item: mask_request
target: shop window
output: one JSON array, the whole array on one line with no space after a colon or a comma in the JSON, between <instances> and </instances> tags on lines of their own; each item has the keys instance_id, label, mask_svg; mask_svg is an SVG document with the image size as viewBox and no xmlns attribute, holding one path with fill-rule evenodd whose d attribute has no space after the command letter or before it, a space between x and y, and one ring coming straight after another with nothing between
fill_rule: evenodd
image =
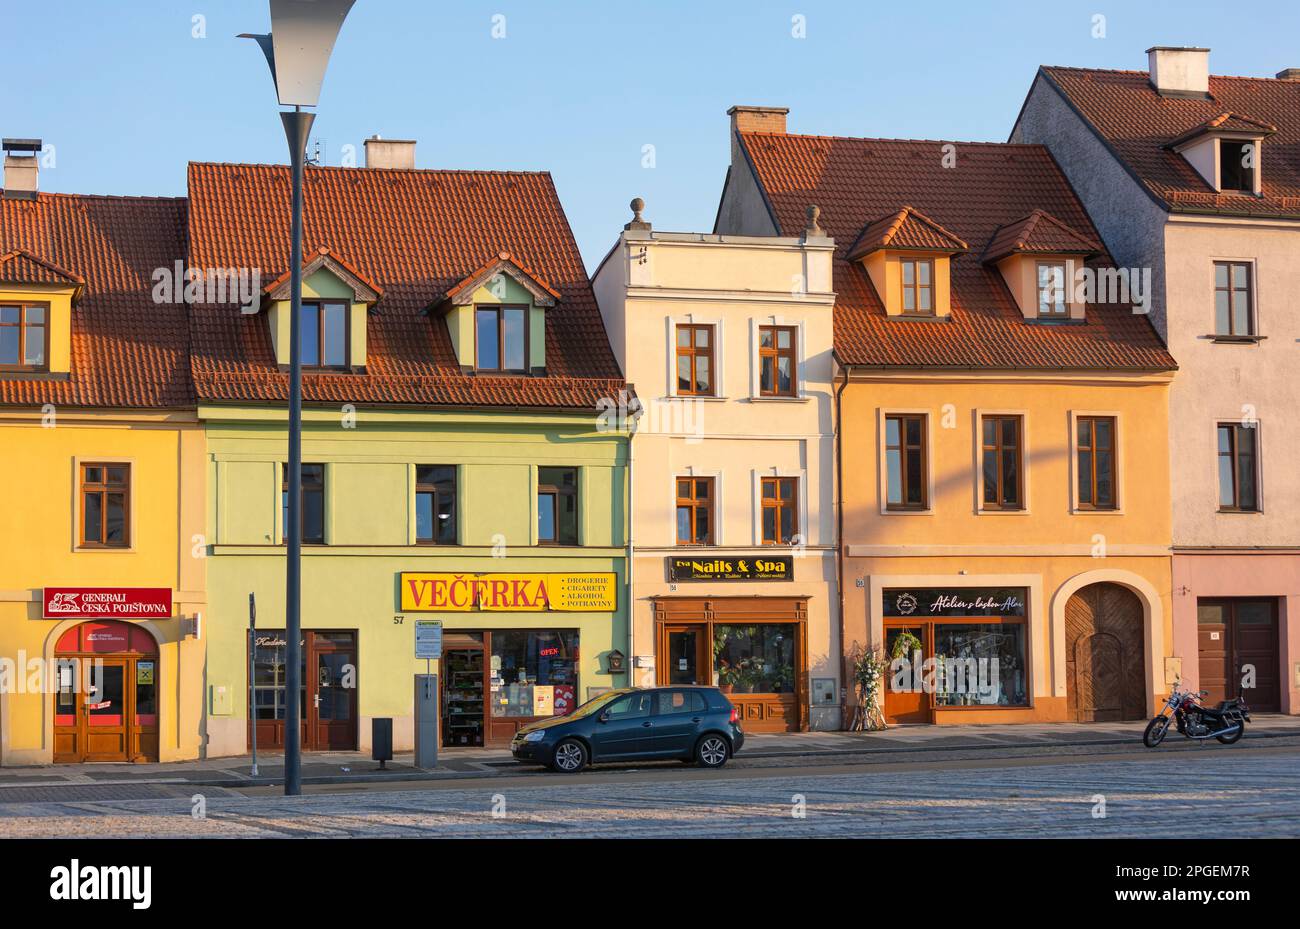
<instances>
[{"instance_id":1,"label":"shop window","mask_svg":"<svg viewBox=\"0 0 1300 929\"><path fill-rule=\"evenodd\" d=\"M80 467L80 485L81 514L79 541L82 548L125 548L130 546L129 510L130 506L130 465L121 463L83 463Z\"/></svg>"},{"instance_id":2,"label":"shop window","mask_svg":"<svg viewBox=\"0 0 1300 929\"><path fill-rule=\"evenodd\" d=\"M1116 484L1115 419L1111 417L1079 417L1077 421L1077 499L1079 508L1092 509L1114 509L1116 505Z\"/></svg>"},{"instance_id":3,"label":"shop window","mask_svg":"<svg viewBox=\"0 0 1300 929\"><path fill-rule=\"evenodd\" d=\"M525 307L477 307L475 318L476 344L476 367L478 371L493 372L524 373L527 369L527 313Z\"/></svg>"},{"instance_id":4,"label":"shop window","mask_svg":"<svg viewBox=\"0 0 1300 929\"><path fill-rule=\"evenodd\" d=\"M785 326L760 326L759 334L760 395L764 397L793 397L797 395L797 365L796 358L797 328Z\"/></svg>"},{"instance_id":5,"label":"shop window","mask_svg":"<svg viewBox=\"0 0 1300 929\"><path fill-rule=\"evenodd\" d=\"M682 477L676 479L676 539L678 545L714 545L713 525L714 483L713 477Z\"/></svg>"},{"instance_id":6,"label":"shop window","mask_svg":"<svg viewBox=\"0 0 1300 929\"><path fill-rule=\"evenodd\" d=\"M269 721L278 720L283 721L286 717L286 644L279 634L262 636L256 643L254 654L254 702L256 719ZM300 673L299 718L304 721L307 717L306 703L307 659L307 648L300 649Z\"/></svg>"},{"instance_id":7,"label":"shop window","mask_svg":"<svg viewBox=\"0 0 1300 929\"><path fill-rule=\"evenodd\" d=\"M679 324L676 328L677 395L714 396L714 365L713 326Z\"/></svg>"},{"instance_id":8,"label":"shop window","mask_svg":"<svg viewBox=\"0 0 1300 929\"><path fill-rule=\"evenodd\" d=\"M40 371L47 369L49 349L48 306L44 304L18 304L0 306L0 370Z\"/></svg>"},{"instance_id":9,"label":"shop window","mask_svg":"<svg viewBox=\"0 0 1300 929\"><path fill-rule=\"evenodd\" d=\"M889 415L885 421L886 508L892 510L923 509L927 508L926 439L926 417L922 415Z\"/></svg>"},{"instance_id":10,"label":"shop window","mask_svg":"<svg viewBox=\"0 0 1300 929\"><path fill-rule=\"evenodd\" d=\"M135 702L135 717L134 724L138 726L156 726L158 721L157 680L157 661L152 659L139 659L135 664L136 685Z\"/></svg>"},{"instance_id":11,"label":"shop window","mask_svg":"<svg viewBox=\"0 0 1300 929\"><path fill-rule=\"evenodd\" d=\"M753 625L714 625L714 669L719 685L729 685L736 693L793 693L796 685L796 643L795 626L791 624L765 623Z\"/></svg>"},{"instance_id":12,"label":"shop window","mask_svg":"<svg viewBox=\"0 0 1300 929\"><path fill-rule=\"evenodd\" d=\"M934 279L934 262L930 259L905 259L900 262L902 275L903 312L930 315L934 313L933 283Z\"/></svg>"},{"instance_id":13,"label":"shop window","mask_svg":"<svg viewBox=\"0 0 1300 929\"><path fill-rule=\"evenodd\" d=\"M764 477L761 482L762 530L762 543L766 545L781 545L794 544L799 531L797 477Z\"/></svg>"},{"instance_id":14,"label":"shop window","mask_svg":"<svg viewBox=\"0 0 1300 929\"><path fill-rule=\"evenodd\" d=\"M987 510L1017 510L1023 508L1022 445L1022 422L1019 416L983 416L982 421L982 494L983 508Z\"/></svg>"},{"instance_id":15,"label":"shop window","mask_svg":"<svg viewBox=\"0 0 1300 929\"><path fill-rule=\"evenodd\" d=\"M935 702L936 706L1024 706L1028 703L1025 678L1025 627L1023 623L992 622L977 623L935 623L933 638L936 689Z\"/></svg>"},{"instance_id":16,"label":"shop window","mask_svg":"<svg viewBox=\"0 0 1300 929\"><path fill-rule=\"evenodd\" d=\"M1253 309L1251 295L1251 267L1249 263L1239 262L1214 262L1215 284L1215 335L1226 336L1251 336L1255 335Z\"/></svg>"},{"instance_id":17,"label":"shop window","mask_svg":"<svg viewBox=\"0 0 1300 929\"><path fill-rule=\"evenodd\" d=\"M341 368L347 365L347 335L349 308L347 304L340 302L303 302L300 326L301 364L306 368Z\"/></svg>"},{"instance_id":18,"label":"shop window","mask_svg":"<svg viewBox=\"0 0 1300 929\"><path fill-rule=\"evenodd\" d=\"M577 667L579 656L579 634L576 630L544 631L494 631L490 633L491 650L489 670L491 715L498 718L567 715L577 707Z\"/></svg>"},{"instance_id":19,"label":"shop window","mask_svg":"<svg viewBox=\"0 0 1300 929\"><path fill-rule=\"evenodd\" d=\"M417 466L416 497L416 530L417 542L423 544L457 544L456 512L456 466Z\"/></svg>"},{"instance_id":20,"label":"shop window","mask_svg":"<svg viewBox=\"0 0 1300 929\"><path fill-rule=\"evenodd\" d=\"M1221 511L1238 512L1253 512L1258 510L1257 479L1256 428L1238 423L1218 424L1217 433L1217 448L1219 487L1219 506Z\"/></svg>"},{"instance_id":21,"label":"shop window","mask_svg":"<svg viewBox=\"0 0 1300 929\"><path fill-rule=\"evenodd\" d=\"M1067 309L1065 279L1065 264L1057 262L1037 264L1038 317L1048 319L1063 319L1067 317Z\"/></svg>"},{"instance_id":22,"label":"shop window","mask_svg":"<svg viewBox=\"0 0 1300 929\"><path fill-rule=\"evenodd\" d=\"M305 544L324 544L324 503L325 493L324 464L303 464L301 468L301 503L300 507L301 541ZM282 538L287 541L289 530L288 514L289 494L287 465L282 468L282 519L281 524Z\"/></svg>"},{"instance_id":23,"label":"shop window","mask_svg":"<svg viewBox=\"0 0 1300 929\"><path fill-rule=\"evenodd\" d=\"M543 544L578 545L578 469L570 467L539 467L538 472L538 542Z\"/></svg>"}]
</instances>

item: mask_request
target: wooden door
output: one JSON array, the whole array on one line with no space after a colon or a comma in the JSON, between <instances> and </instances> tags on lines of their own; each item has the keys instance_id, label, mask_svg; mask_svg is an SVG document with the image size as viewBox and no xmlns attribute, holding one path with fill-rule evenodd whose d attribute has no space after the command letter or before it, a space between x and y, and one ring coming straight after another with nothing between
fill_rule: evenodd
<instances>
[{"instance_id":1,"label":"wooden door","mask_svg":"<svg viewBox=\"0 0 1300 929\"><path fill-rule=\"evenodd\" d=\"M666 656L667 667L661 683L680 685L709 685L713 683L710 651L708 641L708 630L706 624L666 625L663 631L664 645L660 652Z\"/></svg>"},{"instance_id":2,"label":"wooden door","mask_svg":"<svg viewBox=\"0 0 1300 929\"><path fill-rule=\"evenodd\" d=\"M312 632L308 634L307 729L306 749L324 751L352 751L357 749L358 723L357 718L358 688L355 632Z\"/></svg>"},{"instance_id":3,"label":"wooden door","mask_svg":"<svg viewBox=\"0 0 1300 929\"><path fill-rule=\"evenodd\" d=\"M1144 718L1148 708L1144 677L1145 659L1143 607L1135 594L1116 584L1094 584L1080 590L1071 597L1066 606L1067 705L1071 718L1077 721L1112 721Z\"/></svg>"},{"instance_id":4,"label":"wooden door","mask_svg":"<svg viewBox=\"0 0 1300 929\"><path fill-rule=\"evenodd\" d=\"M87 700L78 701L80 712L84 749L82 753L82 761L129 761L130 737L129 691L132 684L127 673L130 662L125 658L88 659L91 690Z\"/></svg>"},{"instance_id":5,"label":"wooden door","mask_svg":"<svg viewBox=\"0 0 1300 929\"><path fill-rule=\"evenodd\" d=\"M1251 709L1263 712L1280 711L1280 684L1278 620L1277 600L1266 599L1205 599L1198 601L1198 640L1200 688L1207 691L1207 704L1242 696Z\"/></svg>"},{"instance_id":6,"label":"wooden door","mask_svg":"<svg viewBox=\"0 0 1300 929\"><path fill-rule=\"evenodd\" d=\"M896 688L891 656L900 636L909 633L921 640L921 662L933 657L929 623L887 625L885 629L885 654L887 661L884 684L883 710L886 721L890 723L930 723L933 719L930 694L926 693L915 678L920 676L922 669L918 664L915 668L915 673L900 677ZM906 660L910 669L915 663L915 655L909 655Z\"/></svg>"}]
</instances>

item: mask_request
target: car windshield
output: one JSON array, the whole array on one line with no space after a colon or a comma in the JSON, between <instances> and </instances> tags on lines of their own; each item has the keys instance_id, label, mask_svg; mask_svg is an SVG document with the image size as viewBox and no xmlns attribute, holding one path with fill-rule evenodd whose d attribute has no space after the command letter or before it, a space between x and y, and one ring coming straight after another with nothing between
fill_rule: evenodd
<instances>
[{"instance_id":1,"label":"car windshield","mask_svg":"<svg viewBox=\"0 0 1300 929\"><path fill-rule=\"evenodd\" d=\"M613 700L628 693L633 692L629 689L618 689L595 697L576 708L568 717L570 719L583 717L599 711Z\"/></svg>"}]
</instances>

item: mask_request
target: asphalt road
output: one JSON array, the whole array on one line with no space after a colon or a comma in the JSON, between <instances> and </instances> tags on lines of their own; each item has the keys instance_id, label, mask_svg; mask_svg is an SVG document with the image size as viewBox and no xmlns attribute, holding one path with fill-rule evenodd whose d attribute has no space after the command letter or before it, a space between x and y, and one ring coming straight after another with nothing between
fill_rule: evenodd
<instances>
[{"instance_id":1,"label":"asphalt road","mask_svg":"<svg viewBox=\"0 0 1300 929\"><path fill-rule=\"evenodd\" d=\"M577 776L506 772L473 780L309 787L303 797L285 798L275 788L229 789L158 785L115 796L111 786L96 787L94 796L60 793L26 796L7 791L0 799L0 836L97 837L601 837L1291 837L1300 836L1300 747L1293 738L1227 747L1211 746L1143 752L1124 749L1065 755L1058 749L1023 755L1001 750L988 757L958 757L958 752L903 759L789 759L787 764L736 761L717 773L673 765L596 769Z\"/></svg>"}]
</instances>

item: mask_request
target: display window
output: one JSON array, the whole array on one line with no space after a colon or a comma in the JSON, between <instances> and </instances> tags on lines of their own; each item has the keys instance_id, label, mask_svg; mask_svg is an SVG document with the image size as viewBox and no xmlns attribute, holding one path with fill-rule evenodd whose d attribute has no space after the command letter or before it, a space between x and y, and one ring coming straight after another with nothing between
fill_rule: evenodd
<instances>
[{"instance_id":1,"label":"display window","mask_svg":"<svg viewBox=\"0 0 1300 929\"><path fill-rule=\"evenodd\" d=\"M769 623L750 625L714 625L714 673L718 683L731 686L734 693L793 693L795 686L796 660L794 624Z\"/></svg>"},{"instance_id":2,"label":"display window","mask_svg":"<svg viewBox=\"0 0 1300 929\"><path fill-rule=\"evenodd\" d=\"M579 633L575 630L559 631L495 631L491 633L490 684L492 696L491 715L495 717L567 716L576 706Z\"/></svg>"}]
</instances>

